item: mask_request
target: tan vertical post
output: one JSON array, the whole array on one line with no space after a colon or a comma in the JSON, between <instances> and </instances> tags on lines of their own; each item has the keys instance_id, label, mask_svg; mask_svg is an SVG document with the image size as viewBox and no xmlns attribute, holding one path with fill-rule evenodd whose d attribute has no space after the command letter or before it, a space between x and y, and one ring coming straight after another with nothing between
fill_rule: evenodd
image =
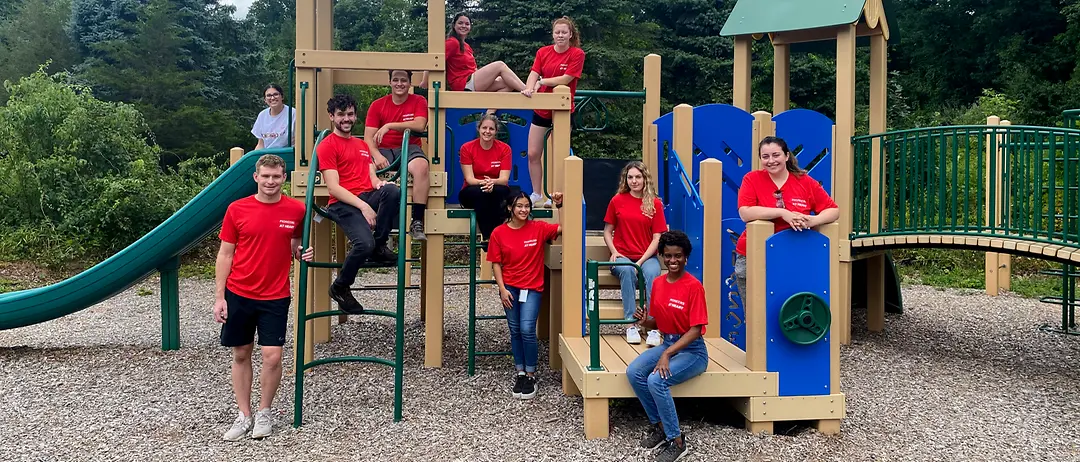
<instances>
[{"instance_id":1,"label":"tan vertical post","mask_svg":"<svg viewBox=\"0 0 1080 462\"><path fill-rule=\"evenodd\" d=\"M658 128L656 124L649 124L648 129L648 133L649 135L647 143L646 150L651 153L652 164L646 163L646 165L650 170L652 178L652 182L656 191L660 191L657 178L659 169L664 168L660 160L660 154L658 142Z\"/></svg>"},{"instance_id":2,"label":"tan vertical post","mask_svg":"<svg viewBox=\"0 0 1080 462\"><path fill-rule=\"evenodd\" d=\"M693 107L687 104L679 104L674 108L673 121L673 129L672 148L678 155L680 161L686 170L687 178L692 178L693 158ZM680 181L676 178L672 179L668 179L669 182ZM688 187L693 188L693 185L684 182Z\"/></svg>"},{"instance_id":3,"label":"tan vertical post","mask_svg":"<svg viewBox=\"0 0 1080 462\"><path fill-rule=\"evenodd\" d=\"M706 292L706 304L708 309L709 321L706 331L706 336L714 338L721 338L721 310L723 303L721 295L721 287L723 279L721 243L721 239L703 239L703 282ZM700 163L700 184L701 196L704 207L703 236L723 236L722 215L723 167L719 160L713 159L706 159Z\"/></svg>"},{"instance_id":4,"label":"tan vertical post","mask_svg":"<svg viewBox=\"0 0 1080 462\"><path fill-rule=\"evenodd\" d=\"M583 307L581 298L582 290L584 224L582 219L583 177L583 160L577 157L569 157L562 160L565 170L565 180L563 186L564 200L560 215L563 229L561 240L562 246L561 279L561 300L551 302L560 304L561 316L561 330L564 335L580 335L582 327L581 311ZM573 390L572 380L569 376L564 364L562 370L563 393ZM550 350L556 350L558 346L552 345ZM570 387L566 386L570 382Z\"/></svg>"},{"instance_id":5,"label":"tan vertical post","mask_svg":"<svg viewBox=\"0 0 1080 462\"><path fill-rule=\"evenodd\" d=\"M759 143L764 138L770 136L775 136L775 124L772 120L773 115L765 111L757 111L752 114L754 118L752 132L753 130L752 150L753 156L751 160L752 170L756 170L761 168Z\"/></svg>"},{"instance_id":6,"label":"tan vertical post","mask_svg":"<svg viewBox=\"0 0 1080 462\"><path fill-rule=\"evenodd\" d=\"M343 262L348 252L347 237L342 229L335 224L334 227L334 232L335 240L333 262ZM348 315L339 315L338 320L339 325L348 323Z\"/></svg>"},{"instance_id":7,"label":"tan vertical post","mask_svg":"<svg viewBox=\"0 0 1080 462\"><path fill-rule=\"evenodd\" d=\"M313 268L308 271L314 274L313 283L309 292L312 296L309 312L314 313L326 311L330 309L331 300L329 298L328 290L330 283L330 270L323 268ZM312 224L314 232L310 235L313 239L311 244L315 251L314 261L322 262L329 261L331 252L330 253L331 235L330 230L331 220L324 219L320 222ZM314 320L311 335L316 343L328 343L331 338L331 317L323 317ZM319 201L325 208L325 199L319 197Z\"/></svg>"},{"instance_id":8,"label":"tan vertical post","mask_svg":"<svg viewBox=\"0 0 1080 462\"><path fill-rule=\"evenodd\" d=\"M422 246L422 273L421 280L422 304L421 308L425 327L425 367L442 367L442 351L444 335L444 272L443 261L445 250L445 237L441 234L429 234ZM445 2L428 2L427 48L429 53L444 53L446 23ZM429 160L437 156L441 159L445 159L445 144L444 140L446 115L444 109L438 108L438 123L436 123L436 109L432 108L429 112L429 125L428 132L432 137L428 154ZM447 91L444 71L429 71L428 76L429 99L433 99L435 81L441 83L441 91ZM429 197L427 205L428 209L426 222L430 223L432 211L445 208L444 197ZM445 171L445 162L429 165L429 172L433 174ZM434 143L434 134L439 134L439 143Z\"/></svg>"},{"instance_id":9,"label":"tan vertical post","mask_svg":"<svg viewBox=\"0 0 1080 462\"><path fill-rule=\"evenodd\" d=\"M790 105L790 45L786 44L774 44L774 68L773 91L773 114L779 114L789 109Z\"/></svg>"},{"instance_id":10,"label":"tan vertical post","mask_svg":"<svg viewBox=\"0 0 1080 462\"><path fill-rule=\"evenodd\" d=\"M766 263L765 258L766 242L774 232L774 225L768 221L757 220L747 224L747 297L744 303L744 308L746 320L746 367L753 371L766 371L766 350L767 344L766 323Z\"/></svg>"},{"instance_id":11,"label":"tan vertical post","mask_svg":"<svg viewBox=\"0 0 1080 462\"><path fill-rule=\"evenodd\" d=\"M650 127L660 115L661 75L661 56L654 54L649 54L644 59L644 88L646 95L643 107L642 134L642 161L653 175L654 188L656 188L657 157L657 152L655 148L650 149L650 140L654 135L650 135Z\"/></svg>"},{"instance_id":12,"label":"tan vertical post","mask_svg":"<svg viewBox=\"0 0 1080 462\"><path fill-rule=\"evenodd\" d=\"M1007 291L1011 290L1011 255L1007 253L999 253L997 270L998 276L998 289ZM998 204L998 214L999 220L1003 220L1000 215L1003 213L1003 205L1006 198L1003 190L1004 182L1004 173L1005 149L1003 145L1006 139L1003 134L998 143L999 148L998 157L998 179L997 190L1002 192L1000 192L1002 199ZM1006 126L1010 126L1011 122L1007 120L1002 120L999 125Z\"/></svg>"},{"instance_id":13,"label":"tan vertical post","mask_svg":"<svg viewBox=\"0 0 1080 462\"><path fill-rule=\"evenodd\" d=\"M885 257L882 255L877 255L867 259L867 286L866 290L867 298L867 320L868 330L874 332L881 332L884 328L885 306L884 300L885 298ZM840 309L845 309L850 313L850 307L839 306Z\"/></svg>"},{"instance_id":14,"label":"tan vertical post","mask_svg":"<svg viewBox=\"0 0 1080 462\"><path fill-rule=\"evenodd\" d=\"M733 100L733 105L749 112L751 97L751 63L752 37L748 35L735 36L734 59Z\"/></svg>"},{"instance_id":15,"label":"tan vertical post","mask_svg":"<svg viewBox=\"0 0 1080 462\"><path fill-rule=\"evenodd\" d=\"M887 86L887 42L883 35L870 36L871 48L870 79L870 134L886 132ZM884 329L885 306L885 272L886 260L884 255L874 255L867 260L867 310L868 330L877 332ZM870 160L870 233L880 232L880 217L878 213L882 197L881 180L880 172L883 160L880 138L872 141ZM850 305L837 307L844 326L849 326ZM841 341L847 344L847 329L840 329Z\"/></svg>"},{"instance_id":16,"label":"tan vertical post","mask_svg":"<svg viewBox=\"0 0 1080 462\"><path fill-rule=\"evenodd\" d=\"M548 319L549 359L549 367L553 370L560 370L562 366L559 350L559 339L562 329L563 310L561 306L562 296L562 271L550 269L545 266L545 279L548 285L541 301L542 305L541 309L547 311ZM564 378L564 393L576 390L573 386L573 381L564 375L567 371L563 370ZM565 388L567 381L572 385L570 389ZM538 336L543 333L538 328Z\"/></svg>"},{"instance_id":17,"label":"tan vertical post","mask_svg":"<svg viewBox=\"0 0 1080 462\"><path fill-rule=\"evenodd\" d=\"M236 163L244 156L245 152L243 148L238 147L230 148L230 166Z\"/></svg>"},{"instance_id":18,"label":"tan vertical post","mask_svg":"<svg viewBox=\"0 0 1080 462\"><path fill-rule=\"evenodd\" d=\"M851 272L850 243L842 236L849 236L852 230L853 190L854 161L851 140L854 134L855 124L855 51L856 33L854 25L840 26L837 36L836 117L834 144L834 163L833 196L841 211L838 231L843 240L840 247L840 260L839 279L842 311L850 310L851 298Z\"/></svg>"},{"instance_id":19,"label":"tan vertical post","mask_svg":"<svg viewBox=\"0 0 1080 462\"><path fill-rule=\"evenodd\" d=\"M549 164L553 169L548 174L549 193L557 191L564 184L563 171L565 166L562 160L569 155L571 147L570 141L571 133L571 114L569 110L553 110L552 114L553 120L553 131L551 135L551 149L548 154ZM565 94L568 98L570 93L569 87L561 85L555 88L554 93L559 94Z\"/></svg>"},{"instance_id":20,"label":"tan vertical post","mask_svg":"<svg viewBox=\"0 0 1080 462\"><path fill-rule=\"evenodd\" d=\"M988 296L999 296L999 283L998 270L1000 266L999 253L995 252L985 252L985 290ZM991 181L997 181L988 174L985 177L985 188L986 194L984 214L984 218L989 224L991 208L995 209L1000 213L999 201L990 195L990 189ZM988 173L991 159L998 157L992 145L1000 146L1000 138L995 132L991 131L986 135L985 150L985 164ZM986 125L994 127L1000 125L1000 118L996 116L988 116ZM998 169L1000 173L1000 163ZM1000 189L996 190L1000 193Z\"/></svg>"}]
</instances>

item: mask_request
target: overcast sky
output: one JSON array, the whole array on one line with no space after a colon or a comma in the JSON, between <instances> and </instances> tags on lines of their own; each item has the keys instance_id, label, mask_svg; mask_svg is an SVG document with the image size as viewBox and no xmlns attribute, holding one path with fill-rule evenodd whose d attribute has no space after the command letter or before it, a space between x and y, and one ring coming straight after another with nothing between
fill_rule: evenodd
<instances>
[{"instance_id":1,"label":"overcast sky","mask_svg":"<svg viewBox=\"0 0 1080 462\"><path fill-rule=\"evenodd\" d=\"M249 8L253 0L219 0L223 4L227 4L234 5L237 9L235 16L238 18L242 18L246 17Z\"/></svg>"}]
</instances>

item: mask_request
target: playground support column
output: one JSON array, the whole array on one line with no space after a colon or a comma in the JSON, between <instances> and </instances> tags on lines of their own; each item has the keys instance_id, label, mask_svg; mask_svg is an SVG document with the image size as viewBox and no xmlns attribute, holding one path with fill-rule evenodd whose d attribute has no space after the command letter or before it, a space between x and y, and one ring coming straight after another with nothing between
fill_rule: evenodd
<instances>
[{"instance_id":1,"label":"playground support column","mask_svg":"<svg viewBox=\"0 0 1080 462\"><path fill-rule=\"evenodd\" d=\"M314 20L315 50L333 50L333 4L331 0L314 0L315 16ZM307 303L309 314L332 309L328 293L330 283L331 269L325 268L310 268L313 284L308 292ZM315 261L330 261L331 220L323 220L312 225L309 244L315 249ZM307 105L317 110L320 102L328 101L333 95L333 77L331 69L315 69L314 99ZM310 340L316 344L328 343L331 339L331 317L323 317L312 320L312 329L308 331ZM316 133L323 129L332 129L329 118L324 116L308 119L310 124L316 126ZM313 150L308 150L308 159L312 157ZM318 135L313 135L310 139L315 140Z\"/></svg>"},{"instance_id":2,"label":"playground support column","mask_svg":"<svg viewBox=\"0 0 1080 462\"><path fill-rule=\"evenodd\" d=\"M834 163L833 196L841 211L839 219L839 235L843 237L838 250L839 256L840 309L846 313L850 313L851 299L851 281L852 263L850 255L850 241L846 238L852 233L854 204L853 195L853 186L854 164L852 139L855 127L855 97L856 29L855 25L840 26L837 36L836 117L834 144ZM848 338L848 328L843 326L842 341Z\"/></svg>"},{"instance_id":3,"label":"playground support column","mask_svg":"<svg viewBox=\"0 0 1080 462\"><path fill-rule=\"evenodd\" d=\"M243 148L235 147L230 149L230 160L229 164L230 166L234 164L242 158L245 153Z\"/></svg>"},{"instance_id":4,"label":"playground support column","mask_svg":"<svg viewBox=\"0 0 1080 462\"><path fill-rule=\"evenodd\" d=\"M583 285L582 277L584 226L582 221L583 175L583 161L576 157L567 157L562 162L565 168L565 181L563 185L564 207L559 211L563 230L561 238L562 250L561 275L561 300L551 300L560 305L557 309L561 311L561 332L576 336L582 333ZM573 390L567 384L574 381L568 376L565 363L563 367L563 393Z\"/></svg>"},{"instance_id":5,"label":"playground support column","mask_svg":"<svg viewBox=\"0 0 1080 462\"><path fill-rule=\"evenodd\" d=\"M753 38L749 35L735 36L734 59L733 100L732 105L749 112L751 97L751 60L752 44Z\"/></svg>"},{"instance_id":6,"label":"playground support column","mask_svg":"<svg viewBox=\"0 0 1080 462\"><path fill-rule=\"evenodd\" d=\"M997 223L990 223L992 209L994 211L993 216L998 220L1002 220L1002 201L990 195L988 191L996 191L996 196L1004 197L1003 184L1003 153L1005 141L1003 135L997 134L988 134L986 144L986 157L985 162L988 167L991 163L991 158L998 167L995 171L995 178L986 175L985 188L986 192L985 218L992 227ZM991 296L998 296L1001 289L1008 290L1009 286L1009 269L1010 258L1008 254L993 252L985 252L985 292ZM1009 121L1002 121L996 116L988 116L986 126L1010 125ZM991 189L991 182L996 185ZM995 138L992 143L990 136Z\"/></svg>"},{"instance_id":7,"label":"playground support column","mask_svg":"<svg viewBox=\"0 0 1080 462\"><path fill-rule=\"evenodd\" d=\"M883 35L870 36L871 51L870 80L870 133L882 133L886 131L887 73L887 43ZM884 329L885 302L885 254L870 256L867 262L867 322L869 331L880 331ZM881 189L881 148L881 139L875 138L872 142L872 150L870 170L870 228L872 233L880 232L880 200L884 193ZM837 305L842 327L837 330L842 343L849 344L850 324L850 306Z\"/></svg>"},{"instance_id":8,"label":"playground support column","mask_svg":"<svg viewBox=\"0 0 1080 462\"><path fill-rule=\"evenodd\" d=\"M421 309L425 327L425 367L433 368L442 367L442 351L444 335L444 271L443 262L445 247L445 238L441 233L428 235L422 246L421 257L422 274L421 279L422 304ZM428 158L432 160L428 170L433 173L445 171L445 166L441 161L435 164L434 159L446 159L445 144L440 135L445 133L446 111L441 108L433 108L429 110L429 135L433 137L429 142ZM445 53L445 2L427 2L428 24L427 32L429 53ZM439 90L445 87L445 73L441 71L429 71L428 76L429 100L437 103ZM445 208L444 197L429 197L426 223L430 223L432 210Z\"/></svg>"},{"instance_id":9,"label":"playground support column","mask_svg":"<svg viewBox=\"0 0 1080 462\"><path fill-rule=\"evenodd\" d=\"M313 313L330 310L331 306L328 291L330 284L330 268L311 268L313 283L308 293L309 312ZM330 220L324 220L313 224L310 245L315 251L314 261L326 262L330 260L330 245L331 241ZM330 326L331 328L330 317L324 317L313 320L313 329L309 332L313 342L318 343L328 343L331 339Z\"/></svg>"},{"instance_id":10,"label":"playground support column","mask_svg":"<svg viewBox=\"0 0 1080 462\"><path fill-rule=\"evenodd\" d=\"M704 265L702 275L706 293L706 305L709 309L709 323L706 330L706 335L715 338L721 338L721 308L723 304L721 287L723 283L721 239L704 239L702 252ZM723 236L722 213L723 163L715 159L705 159L700 164L700 190L704 209L703 236Z\"/></svg>"},{"instance_id":11,"label":"playground support column","mask_svg":"<svg viewBox=\"0 0 1080 462\"><path fill-rule=\"evenodd\" d=\"M693 168L693 107L687 104L678 104L673 111L673 129L672 148L677 154L682 165L689 170ZM690 190L694 190L694 185L686 185ZM687 179L693 177L688 170Z\"/></svg>"},{"instance_id":12,"label":"playground support column","mask_svg":"<svg viewBox=\"0 0 1080 462\"><path fill-rule=\"evenodd\" d=\"M790 105L790 45L786 44L774 44L774 68L773 91L773 114L779 114L787 110Z\"/></svg>"},{"instance_id":13,"label":"playground support column","mask_svg":"<svg viewBox=\"0 0 1080 462\"><path fill-rule=\"evenodd\" d=\"M752 129L753 134L752 149L752 170L757 170L761 168L760 162L759 142L767 136L775 136L775 124L772 120L773 115L765 111L757 111L752 114L754 118Z\"/></svg>"},{"instance_id":14,"label":"playground support column","mask_svg":"<svg viewBox=\"0 0 1080 462\"><path fill-rule=\"evenodd\" d=\"M774 232L774 224L768 221L756 220L746 225L747 240L747 295L744 305L746 328L746 367L752 371L767 371L766 352L767 347L766 290L766 242ZM752 433L773 433L773 422L752 422L748 418L745 422L746 429Z\"/></svg>"},{"instance_id":15,"label":"playground support column","mask_svg":"<svg viewBox=\"0 0 1080 462\"><path fill-rule=\"evenodd\" d=\"M653 173L653 186L657 189L656 178L656 173L658 169L655 146L650 144L650 139L655 139L654 135L650 134L650 127L656 119L660 117L661 77L661 56L654 54L649 54L644 59L644 75L643 79L645 94L645 102L643 106L643 117L642 126L643 146L642 159L649 171Z\"/></svg>"},{"instance_id":16,"label":"playground support column","mask_svg":"<svg viewBox=\"0 0 1080 462\"><path fill-rule=\"evenodd\" d=\"M548 281L548 286L542 297L542 309L547 309L548 319L549 361L549 367L553 370L560 370L562 365L561 359L558 352L559 338L561 330L563 314L560 305L562 294L562 275L561 270L552 270L545 265L545 280ZM543 332L538 326L538 335Z\"/></svg>"},{"instance_id":17,"label":"playground support column","mask_svg":"<svg viewBox=\"0 0 1080 462\"><path fill-rule=\"evenodd\" d=\"M867 319L868 330L874 332L881 332L884 328L885 306L884 302L885 294L885 265L886 261L883 255L876 255L867 259L867 285L866 292L868 306ZM850 306L845 309L850 317Z\"/></svg>"},{"instance_id":18,"label":"playground support column","mask_svg":"<svg viewBox=\"0 0 1080 462\"><path fill-rule=\"evenodd\" d=\"M162 321L162 351L179 350L180 346L179 307L179 280L178 271L180 264L179 256L171 258L158 269L160 273L160 290Z\"/></svg>"}]
</instances>

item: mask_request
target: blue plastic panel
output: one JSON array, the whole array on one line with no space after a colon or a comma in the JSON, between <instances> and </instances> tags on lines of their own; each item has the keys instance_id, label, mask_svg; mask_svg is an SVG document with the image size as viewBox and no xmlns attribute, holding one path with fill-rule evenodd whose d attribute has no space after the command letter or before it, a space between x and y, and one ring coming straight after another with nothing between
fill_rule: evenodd
<instances>
[{"instance_id":1,"label":"blue plastic panel","mask_svg":"<svg viewBox=\"0 0 1080 462\"><path fill-rule=\"evenodd\" d=\"M721 336L728 341L745 351L746 333L744 304L738 293L734 272L734 261L737 255L735 249L738 238L745 229L746 224L740 218L724 218L721 223L724 231L721 237L722 281L709 281L708 283L717 283L721 289L721 300L723 304L719 312L721 317ZM703 280L703 284L707 283Z\"/></svg>"},{"instance_id":2,"label":"blue plastic panel","mask_svg":"<svg viewBox=\"0 0 1080 462\"><path fill-rule=\"evenodd\" d=\"M673 113L670 112L660 117L653 122L657 125L657 133L658 137L657 146L657 160L658 172L653 172L657 177L658 191L657 193L665 204L668 202L667 194L668 176L666 167L666 157L673 148L672 142L673 138Z\"/></svg>"},{"instance_id":3,"label":"blue plastic panel","mask_svg":"<svg viewBox=\"0 0 1080 462\"><path fill-rule=\"evenodd\" d=\"M478 137L476 121L487 109L446 109L446 154L444 159L447 175L447 191L446 204L459 204L458 194L464 181L460 163L460 146ZM504 124L509 134L509 143L512 154L512 167L509 185L518 187L527 193L532 193L527 156L528 134L533 112L526 110L499 110L497 114ZM511 116L507 122L507 115Z\"/></svg>"},{"instance_id":4,"label":"blue plastic panel","mask_svg":"<svg viewBox=\"0 0 1080 462\"><path fill-rule=\"evenodd\" d=\"M814 111L803 109L793 109L774 116L777 136L784 139L792 151L796 153L800 166L808 170L811 176L822 184L825 190L832 196L832 165L833 151L832 140L834 123L831 119Z\"/></svg>"},{"instance_id":5,"label":"blue plastic panel","mask_svg":"<svg viewBox=\"0 0 1080 462\"><path fill-rule=\"evenodd\" d=\"M829 301L829 261L830 253L827 237L815 231L796 232L790 229L769 237L766 244L766 326L767 345L766 354L767 370L779 374L779 396L821 395L830 393L830 344L833 332L829 332L820 340L810 345L799 345L788 340L781 331L779 317L782 306L792 295L801 292L812 292Z\"/></svg>"}]
</instances>

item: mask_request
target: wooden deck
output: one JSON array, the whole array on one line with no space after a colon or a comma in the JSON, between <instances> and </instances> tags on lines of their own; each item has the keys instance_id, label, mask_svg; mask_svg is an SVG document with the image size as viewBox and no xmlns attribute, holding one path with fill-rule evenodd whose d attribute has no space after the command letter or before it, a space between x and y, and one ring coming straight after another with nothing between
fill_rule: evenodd
<instances>
[{"instance_id":1,"label":"wooden deck","mask_svg":"<svg viewBox=\"0 0 1080 462\"><path fill-rule=\"evenodd\" d=\"M644 344L632 345L627 343L622 335L601 335L600 357L604 371L589 371L590 352L588 338L560 336L560 352L568 373L583 396L591 398L633 398L635 395L626 376L626 368L635 358L649 347ZM709 354L709 366L704 374L672 388L672 395L676 397L745 397L776 396L778 392L778 374L770 372L754 372L745 367L745 353L727 341L716 338L705 338Z\"/></svg>"}]
</instances>

